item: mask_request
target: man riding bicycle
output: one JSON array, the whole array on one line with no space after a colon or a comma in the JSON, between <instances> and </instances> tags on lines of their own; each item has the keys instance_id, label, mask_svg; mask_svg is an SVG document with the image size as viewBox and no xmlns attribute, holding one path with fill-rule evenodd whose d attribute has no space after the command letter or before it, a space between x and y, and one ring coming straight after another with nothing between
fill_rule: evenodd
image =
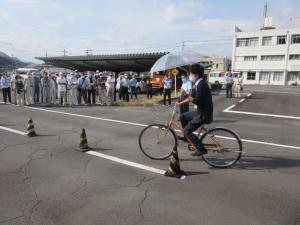
<instances>
[{"instance_id":1,"label":"man riding bicycle","mask_svg":"<svg viewBox=\"0 0 300 225\"><path fill-rule=\"evenodd\" d=\"M190 67L189 72L189 78L195 85L195 90L192 95L185 100L181 102L177 102L176 105L180 105L189 102L191 102L197 106L197 111L190 112L184 113L180 116L180 120L182 127L184 130L184 137L178 137L180 140L187 141L187 139L191 140L197 149L190 154L193 156L200 156L207 153L207 151L202 143L199 139L193 132L197 129L204 124L208 124L212 122L213 118L213 105L211 92L205 77L204 76L204 68L198 64L195 64Z\"/></svg>"}]
</instances>

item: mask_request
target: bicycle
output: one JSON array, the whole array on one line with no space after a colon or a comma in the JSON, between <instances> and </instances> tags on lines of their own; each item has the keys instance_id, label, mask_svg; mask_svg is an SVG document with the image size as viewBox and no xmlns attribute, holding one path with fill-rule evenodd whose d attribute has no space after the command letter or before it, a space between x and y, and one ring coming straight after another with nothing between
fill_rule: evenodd
<instances>
[{"instance_id":1,"label":"bicycle","mask_svg":"<svg viewBox=\"0 0 300 225\"><path fill-rule=\"evenodd\" d=\"M218 127L210 129L205 128L205 123L196 132L196 134L201 140L208 153L202 156L202 159L210 166L218 168L227 168L233 166L240 158L242 154L242 142L238 134L229 128L222 127ZM176 105L175 105L168 121L166 125L162 124L152 124L144 128L139 135L139 146L142 152L148 157L155 160L164 160L171 156L172 150L178 143L178 139L176 131L180 131L183 135L183 128L177 122L175 119L177 112ZM193 152L196 148L195 145L188 138L188 149ZM173 126L179 129L180 130L174 130Z\"/></svg>"}]
</instances>

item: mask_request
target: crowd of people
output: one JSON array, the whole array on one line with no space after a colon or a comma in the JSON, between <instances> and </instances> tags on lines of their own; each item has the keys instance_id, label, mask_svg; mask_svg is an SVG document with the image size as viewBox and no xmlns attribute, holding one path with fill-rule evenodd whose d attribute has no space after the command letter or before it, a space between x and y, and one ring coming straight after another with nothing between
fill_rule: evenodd
<instances>
[{"instance_id":1,"label":"crowd of people","mask_svg":"<svg viewBox=\"0 0 300 225\"><path fill-rule=\"evenodd\" d=\"M2 89L3 99L4 103L14 103L21 106L24 105L40 104L47 105L58 104L63 106L70 105L93 105L97 104L104 105L112 105L117 91L119 94L119 99L125 101L129 101L129 94L131 95L131 99L138 99L137 86L137 80L135 76L130 77L128 74L119 74L116 80L116 74L112 72L89 71L81 73L76 71L68 73L63 73L61 72L57 74L49 70L43 70L39 72L30 72L25 75L21 75L16 72L9 74L8 73L0 74L0 88ZM152 99L152 87L149 79L144 80L147 92L147 97Z\"/></svg>"}]
</instances>

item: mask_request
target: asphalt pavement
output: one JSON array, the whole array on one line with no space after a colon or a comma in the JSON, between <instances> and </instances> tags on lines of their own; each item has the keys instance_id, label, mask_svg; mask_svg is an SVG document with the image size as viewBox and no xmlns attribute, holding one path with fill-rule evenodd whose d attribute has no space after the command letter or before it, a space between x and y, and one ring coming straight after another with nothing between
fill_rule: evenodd
<instances>
[{"instance_id":1,"label":"asphalt pavement","mask_svg":"<svg viewBox=\"0 0 300 225\"><path fill-rule=\"evenodd\" d=\"M186 179L167 178L160 174L77 151L81 128L85 128L89 144L96 152L161 170L167 170L170 160L156 161L146 158L138 148L138 135L147 124L165 121L171 108L159 105L151 107L20 107L13 105L0 105L0 126L13 131L0 129L0 224L21 225L26 224L56 225L149 224L242 225L281 225L300 224L300 141L299 137L300 123L300 106L297 102L298 89L272 88L248 87L241 99L235 98L227 99L223 91L214 93L214 123L210 127L223 126L228 127L238 132L243 141L243 156L235 166L229 169L215 169L210 167L199 158L190 156L185 144L180 142L179 148L180 166L186 173ZM38 137L30 138L21 134L14 133L14 130L26 132L27 120L32 117ZM274 115L292 116L291 118L274 117ZM247 114L234 112L249 112Z\"/></svg>"}]
</instances>

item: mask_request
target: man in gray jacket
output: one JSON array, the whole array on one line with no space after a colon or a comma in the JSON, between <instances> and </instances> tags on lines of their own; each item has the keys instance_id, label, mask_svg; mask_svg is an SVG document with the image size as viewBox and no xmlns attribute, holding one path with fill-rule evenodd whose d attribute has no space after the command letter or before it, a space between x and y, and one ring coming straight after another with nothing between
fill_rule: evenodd
<instances>
[{"instance_id":1,"label":"man in gray jacket","mask_svg":"<svg viewBox=\"0 0 300 225\"><path fill-rule=\"evenodd\" d=\"M49 78L47 72L44 72L43 74L43 78L41 79L42 91L42 103L48 105L50 105L51 101L51 81L50 79L52 78Z\"/></svg>"}]
</instances>

